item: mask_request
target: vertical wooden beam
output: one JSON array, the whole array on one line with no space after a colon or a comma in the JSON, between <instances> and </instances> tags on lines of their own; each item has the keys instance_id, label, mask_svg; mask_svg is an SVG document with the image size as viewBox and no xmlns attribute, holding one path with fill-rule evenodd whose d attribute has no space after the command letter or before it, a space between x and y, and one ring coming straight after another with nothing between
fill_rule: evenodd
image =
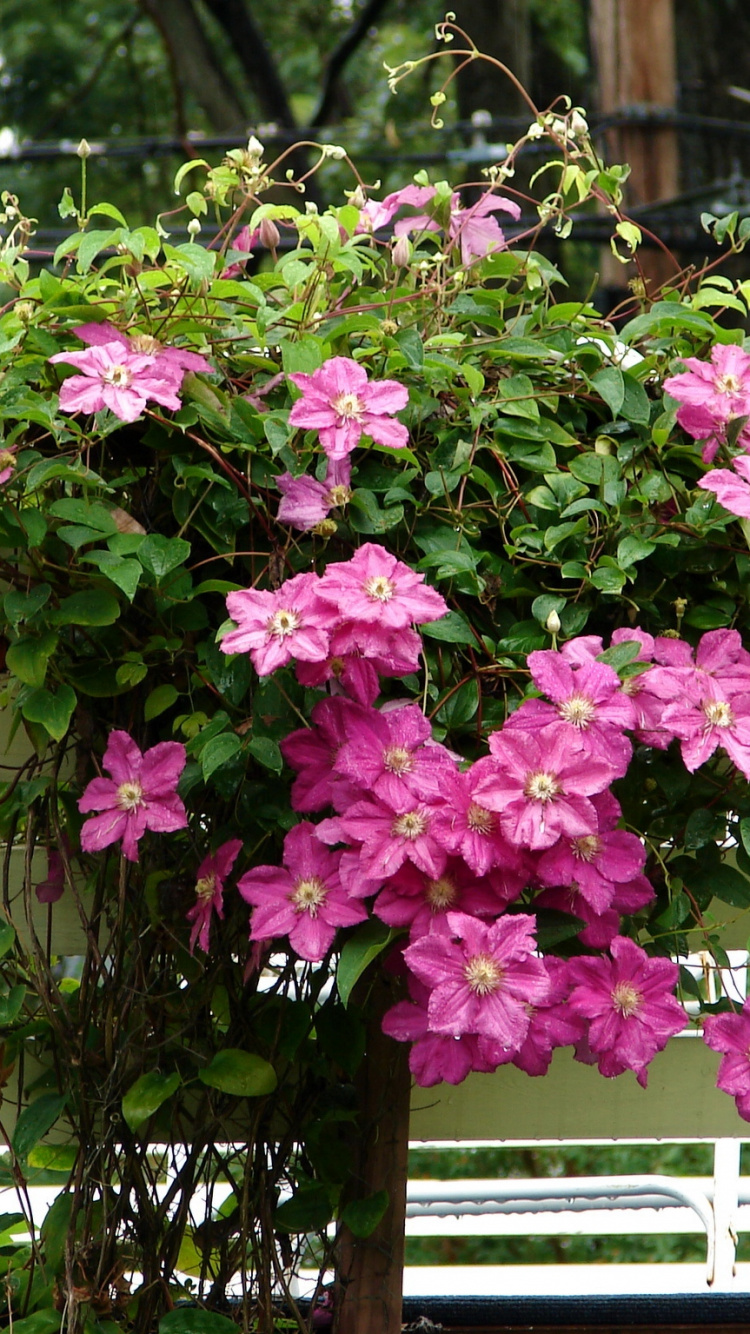
<instances>
[{"instance_id":1,"label":"vertical wooden beam","mask_svg":"<svg viewBox=\"0 0 750 1334\"><path fill-rule=\"evenodd\" d=\"M607 116L631 107L647 109L676 108L676 74L674 0L591 0L591 39L598 85L598 113ZM679 192L679 164L676 128L623 124L607 132L607 154L610 161L629 163L632 171L624 192L628 208L674 197ZM642 251L641 264L650 290L655 290L674 273L673 266L660 251ZM623 281L623 272L616 260L610 260L603 281Z\"/></svg>"},{"instance_id":2,"label":"vertical wooden beam","mask_svg":"<svg viewBox=\"0 0 750 1334\"><path fill-rule=\"evenodd\" d=\"M337 1274L339 1288L335 1327L338 1334L401 1334L411 1076L408 1065L408 1047L382 1034L382 1015L400 996L397 979L383 975L375 982L368 998L367 1049L357 1083L359 1122L359 1145L355 1177L357 1198L365 1198L385 1189L389 1195L388 1208L374 1232L367 1238L356 1238L345 1228L340 1241Z\"/></svg>"}]
</instances>

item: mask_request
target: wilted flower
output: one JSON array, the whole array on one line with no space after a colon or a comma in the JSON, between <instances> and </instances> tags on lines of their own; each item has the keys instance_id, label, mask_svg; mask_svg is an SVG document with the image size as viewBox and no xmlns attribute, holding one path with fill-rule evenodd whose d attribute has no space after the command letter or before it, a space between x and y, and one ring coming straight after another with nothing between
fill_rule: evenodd
<instances>
[{"instance_id":1,"label":"wilted flower","mask_svg":"<svg viewBox=\"0 0 750 1334\"><path fill-rule=\"evenodd\" d=\"M241 840L233 839L222 844L215 853L209 855L200 863L196 878L196 901L186 914L187 920L193 924L190 937L190 952L193 953L197 941L204 952L208 951L212 913L215 912L219 920L224 918L223 898L224 882L231 871L242 844Z\"/></svg>"}]
</instances>

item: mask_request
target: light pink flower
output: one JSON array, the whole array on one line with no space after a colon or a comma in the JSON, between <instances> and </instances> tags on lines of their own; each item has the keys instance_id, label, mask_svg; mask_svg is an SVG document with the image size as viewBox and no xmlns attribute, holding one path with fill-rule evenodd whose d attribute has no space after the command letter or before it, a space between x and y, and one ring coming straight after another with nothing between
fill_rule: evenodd
<instances>
[{"instance_id":1,"label":"light pink flower","mask_svg":"<svg viewBox=\"0 0 750 1334\"><path fill-rule=\"evenodd\" d=\"M365 368L351 358L333 357L312 374L292 373L289 377L302 392L302 397L293 405L289 417L289 425L318 431L322 448L332 460L342 460L358 445L363 434L371 437L376 443L395 449L406 447L409 438L407 428L392 415L404 408L408 401L408 389L394 380L369 381Z\"/></svg>"},{"instance_id":2,"label":"light pink flower","mask_svg":"<svg viewBox=\"0 0 750 1334\"><path fill-rule=\"evenodd\" d=\"M289 579L276 591L252 589L231 592L227 597L227 609L238 628L228 632L221 641L221 650L226 653L249 652L258 675L265 676L294 659L317 662L327 658L329 646L329 629L333 622L330 607L318 597L320 581L314 573L301 573Z\"/></svg>"},{"instance_id":3,"label":"light pink flower","mask_svg":"<svg viewBox=\"0 0 750 1334\"><path fill-rule=\"evenodd\" d=\"M434 1032L455 1035L474 1033L488 1038L513 1051L519 1050L528 1032L530 1018L527 1006L544 1002L549 990L549 981L543 962L535 956L534 917L524 914L501 917L491 925L462 913L450 912L403 952L408 968L431 990L428 1005L429 1028Z\"/></svg>"},{"instance_id":4,"label":"light pink flower","mask_svg":"<svg viewBox=\"0 0 750 1334\"><path fill-rule=\"evenodd\" d=\"M156 356L134 354L125 349L119 341L112 342L79 351L68 351L53 355L49 360L54 363L62 362L76 367L84 373L68 377L60 386L59 405L62 412L96 412L108 407L121 421L134 422L143 412L148 402L153 401L173 410L180 409L181 402L177 391L182 378L180 372L158 368Z\"/></svg>"},{"instance_id":5,"label":"light pink flower","mask_svg":"<svg viewBox=\"0 0 750 1334\"><path fill-rule=\"evenodd\" d=\"M337 462L330 459L325 482L320 482L306 474L295 478L288 472L277 477L276 482L283 495L277 514L278 520L304 531L309 531L326 518L331 509L347 504L351 497L350 482L351 469L349 458Z\"/></svg>"},{"instance_id":6,"label":"light pink flower","mask_svg":"<svg viewBox=\"0 0 750 1334\"><path fill-rule=\"evenodd\" d=\"M629 938L615 937L610 947L611 959L587 957L574 958L568 962L568 974L572 989L568 1003L573 1012L589 1021L587 1040L590 1050L596 1057L600 1073L611 1078L631 1068L644 1088L647 1082L647 1066L657 1052L665 1047L670 1037L683 1030L686 1021L684 1010L673 993L678 977L678 966L666 958L651 958Z\"/></svg>"},{"instance_id":7,"label":"light pink flower","mask_svg":"<svg viewBox=\"0 0 750 1334\"><path fill-rule=\"evenodd\" d=\"M741 518L750 518L750 456L744 454L736 457L732 462L732 469L713 469L698 480L698 486L714 493L722 505L732 514Z\"/></svg>"},{"instance_id":8,"label":"light pink flower","mask_svg":"<svg viewBox=\"0 0 750 1334\"><path fill-rule=\"evenodd\" d=\"M491 214L498 211L507 212L515 221L521 217L521 210L518 204L506 198L497 196L485 191L477 202L465 208L461 206L460 197L454 193L452 200L448 235L453 244L460 243L462 263L467 266L476 258L482 258L493 251L505 248L506 239L496 220Z\"/></svg>"},{"instance_id":9,"label":"light pink flower","mask_svg":"<svg viewBox=\"0 0 750 1334\"><path fill-rule=\"evenodd\" d=\"M750 1121L750 1001L745 1001L741 1013L724 1013L705 1016L702 1020L704 1041L712 1049L723 1053L717 1079L717 1087L735 1098L738 1113L744 1119Z\"/></svg>"},{"instance_id":10,"label":"light pink flower","mask_svg":"<svg viewBox=\"0 0 750 1334\"><path fill-rule=\"evenodd\" d=\"M357 924L367 917L366 907L347 896L340 883L338 869L341 853L328 851L316 836L315 827L309 822L303 822L292 829L284 839L283 866L257 866L240 878L238 888L244 899L253 906L250 939L258 941L287 936L292 949L302 958L312 962L320 961L330 948L338 928Z\"/></svg>"},{"instance_id":11,"label":"light pink flower","mask_svg":"<svg viewBox=\"0 0 750 1334\"><path fill-rule=\"evenodd\" d=\"M188 349L162 343L150 334L137 332L127 335L108 322L79 325L72 332L89 346L100 346L118 343L126 352L136 355L147 355L156 358L154 372L161 373L180 384L185 372L210 372L214 369L205 357Z\"/></svg>"},{"instance_id":12,"label":"light pink flower","mask_svg":"<svg viewBox=\"0 0 750 1334\"><path fill-rule=\"evenodd\" d=\"M370 233L387 226L401 206L422 207L435 196L435 187L431 186L422 187L415 185L410 185L389 194L382 201L368 200L360 208L360 218L355 230L355 234Z\"/></svg>"},{"instance_id":13,"label":"light pink flower","mask_svg":"<svg viewBox=\"0 0 750 1334\"><path fill-rule=\"evenodd\" d=\"M196 875L196 903L187 911L186 918L192 925L189 946L192 955L197 941L204 953L208 951L212 916L214 912L221 921L224 917L223 898L225 880L230 873L242 845L241 839L234 839L226 842L201 862Z\"/></svg>"},{"instance_id":14,"label":"light pink flower","mask_svg":"<svg viewBox=\"0 0 750 1334\"><path fill-rule=\"evenodd\" d=\"M179 830L187 826L186 811L175 789L186 762L186 746L176 742L162 742L142 753L132 738L125 731L115 730L110 733L102 765L112 778L95 778L88 785L77 806L83 814L93 811L101 812L83 823L81 834L81 848L87 852L97 852L121 839L123 855L129 860L138 861L138 842L147 829L161 833Z\"/></svg>"},{"instance_id":15,"label":"light pink flower","mask_svg":"<svg viewBox=\"0 0 750 1334\"><path fill-rule=\"evenodd\" d=\"M329 564L320 582L319 596L351 620L377 626L378 632L404 629L412 623L419 624L439 619L447 613L448 607L443 597L434 589L424 583L424 575L415 572L378 544L365 543L348 562Z\"/></svg>"},{"instance_id":16,"label":"light pink flower","mask_svg":"<svg viewBox=\"0 0 750 1334\"><path fill-rule=\"evenodd\" d=\"M678 423L695 439L705 441L703 458L706 463L711 462L726 435L727 428L733 420L750 415L750 356L735 344L717 344L712 348L709 362L694 358L682 358L683 363L688 369L664 381L664 390L681 404L676 414ZM750 433L744 425L736 441L744 448L750 447Z\"/></svg>"},{"instance_id":17,"label":"light pink flower","mask_svg":"<svg viewBox=\"0 0 750 1334\"><path fill-rule=\"evenodd\" d=\"M493 762L475 787L475 798L480 804L499 812L502 832L512 844L534 850L548 849L561 837L576 838L597 832L596 809L588 798L607 789L615 775L611 765L573 748L568 727L556 723L533 733L505 729L493 733L489 739Z\"/></svg>"}]
</instances>

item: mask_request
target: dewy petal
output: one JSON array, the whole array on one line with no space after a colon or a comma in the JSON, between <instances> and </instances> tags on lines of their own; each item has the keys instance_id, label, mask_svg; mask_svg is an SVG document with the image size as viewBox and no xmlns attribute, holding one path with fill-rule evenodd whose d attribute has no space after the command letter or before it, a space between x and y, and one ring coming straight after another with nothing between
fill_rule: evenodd
<instances>
[{"instance_id":1,"label":"dewy petal","mask_svg":"<svg viewBox=\"0 0 750 1334\"><path fill-rule=\"evenodd\" d=\"M180 776L186 764L187 754L185 746L177 742L160 742L143 754L141 769L141 779L145 798L153 800L173 794Z\"/></svg>"}]
</instances>

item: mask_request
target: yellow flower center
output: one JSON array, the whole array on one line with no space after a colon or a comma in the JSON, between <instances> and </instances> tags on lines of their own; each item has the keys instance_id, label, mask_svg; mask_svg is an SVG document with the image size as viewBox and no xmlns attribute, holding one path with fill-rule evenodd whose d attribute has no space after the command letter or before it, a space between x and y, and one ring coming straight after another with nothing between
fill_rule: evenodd
<instances>
[{"instance_id":1,"label":"yellow flower center","mask_svg":"<svg viewBox=\"0 0 750 1334\"><path fill-rule=\"evenodd\" d=\"M414 759L412 753L404 747L390 746L383 753L383 765L388 772L400 775L414 771Z\"/></svg>"},{"instance_id":2,"label":"yellow flower center","mask_svg":"<svg viewBox=\"0 0 750 1334\"><path fill-rule=\"evenodd\" d=\"M196 895L199 900L204 902L212 898L214 894L216 886L216 874L210 874L199 879L196 884Z\"/></svg>"},{"instance_id":3,"label":"yellow flower center","mask_svg":"<svg viewBox=\"0 0 750 1334\"><path fill-rule=\"evenodd\" d=\"M366 579L363 586L366 595L374 600L386 603L391 600L396 590L395 584L385 576L381 575L379 576L372 576Z\"/></svg>"},{"instance_id":4,"label":"yellow flower center","mask_svg":"<svg viewBox=\"0 0 750 1334\"><path fill-rule=\"evenodd\" d=\"M266 625L266 634L281 640L293 634L299 627L301 623L301 616L296 612L289 609L280 609L273 614Z\"/></svg>"},{"instance_id":5,"label":"yellow flower center","mask_svg":"<svg viewBox=\"0 0 750 1334\"><path fill-rule=\"evenodd\" d=\"M117 364L112 366L102 374L101 378L104 382L119 388L128 388L132 381L132 373L127 366L121 364Z\"/></svg>"},{"instance_id":6,"label":"yellow flower center","mask_svg":"<svg viewBox=\"0 0 750 1334\"><path fill-rule=\"evenodd\" d=\"M351 490L347 486L341 485L335 485L330 490L328 494L328 499L332 507L340 507L347 504L351 497Z\"/></svg>"},{"instance_id":7,"label":"yellow flower center","mask_svg":"<svg viewBox=\"0 0 750 1334\"><path fill-rule=\"evenodd\" d=\"M563 790L555 774L545 771L538 771L528 775L523 791L527 799L546 803L556 798Z\"/></svg>"},{"instance_id":8,"label":"yellow flower center","mask_svg":"<svg viewBox=\"0 0 750 1334\"><path fill-rule=\"evenodd\" d=\"M613 1006L623 1018L628 1018L638 1013L643 1001L642 993L630 983L622 982L616 984L612 992L612 1000Z\"/></svg>"},{"instance_id":9,"label":"yellow flower center","mask_svg":"<svg viewBox=\"0 0 750 1334\"><path fill-rule=\"evenodd\" d=\"M603 845L600 837L596 835L589 835L571 840L571 850L576 859L589 863L593 862L601 853Z\"/></svg>"},{"instance_id":10,"label":"yellow flower center","mask_svg":"<svg viewBox=\"0 0 750 1334\"><path fill-rule=\"evenodd\" d=\"M735 375L728 373L716 377L714 382L716 391L721 394L729 395L740 392L742 387L740 382Z\"/></svg>"},{"instance_id":11,"label":"yellow flower center","mask_svg":"<svg viewBox=\"0 0 750 1334\"><path fill-rule=\"evenodd\" d=\"M0 450L0 469L4 469L8 467L15 467L16 460L15 455L11 450Z\"/></svg>"},{"instance_id":12,"label":"yellow flower center","mask_svg":"<svg viewBox=\"0 0 750 1334\"><path fill-rule=\"evenodd\" d=\"M478 996L485 996L497 990L501 984L503 976L502 970L490 954L479 953L468 960L464 968L464 976L471 990Z\"/></svg>"},{"instance_id":13,"label":"yellow flower center","mask_svg":"<svg viewBox=\"0 0 750 1334\"><path fill-rule=\"evenodd\" d=\"M117 805L121 810L129 812L137 810L139 806L143 805L143 791L139 782L132 780L124 782L118 786L117 795Z\"/></svg>"},{"instance_id":14,"label":"yellow flower center","mask_svg":"<svg viewBox=\"0 0 750 1334\"><path fill-rule=\"evenodd\" d=\"M133 335L130 339L131 350L136 353L144 355L155 355L162 351L162 345L157 339L148 334L141 333Z\"/></svg>"},{"instance_id":15,"label":"yellow flower center","mask_svg":"<svg viewBox=\"0 0 750 1334\"><path fill-rule=\"evenodd\" d=\"M391 836L403 838L410 841L414 841L424 834L428 827L429 821L428 816L424 813L416 810L399 815L393 823L391 829Z\"/></svg>"},{"instance_id":16,"label":"yellow flower center","mask_svg":"<svg viewBox=\"0 0 750 1334\"><path fill-rule=\"evenodd\" d=\"M426 900L434 913L448 909L456 900L458 892L453 882L445 876L435 881L429 881L426 888Z\"/></svg>"},{"instance_id":17,"label":"yellow flower center","mask_svg":"<svg viewBox=\"0 0 750 1334\"><path fill-rule=\"evenodd\" d=\"M713 726L721 728L727 728L733 725L734 717L730 705L724 701L707 700L703 702L702 706L706 719L706 726Z\"/></svg>"},{"instance_id":18,"label":"yellow flower center","mask_svg":"<svg viewBox=\"0 0 750 1334\"><path fill-rule=\"evenodd\" d=\"M563 719L579 729L585 729L596 716L596 704L588 697L579 693L574 693L559 706L558 712Z\"/></svg>"},{"instance_id":19,"label":"yellow flower center","mask_svg":"<svg viewBox=\"0 0 750 1334\"><path fill-rule=\"evenodd\" d=\"M495 818L493 813L484 808L479 804L472 802L467 811L467 822L468 826L471 831L483 836L487 836L491 834L495 827Z\"/></svg>"},{"instance_id":20,"label":"yellow flower center","mask_svg":"<svg viewBox=\"0 0 750 1334\"><path fill-rule=\"evenodd\" d=\"M338 417L347 420L359 420L364 410L364 405L357 395L353 393L343 393L330 400L330 405L336 413Z\"/></svg>"},{"instance_id":21,"label":"yellow flower center","mask_svg":"<svg viewBox=\"0 0 750 1334\"><path fill-rule=\"evenodd\" d=\"M296 912L300 914L306 912L312 917L316 917L320 906L324 904L328 893L325 883L318 877L314 876L306 879L302 878L297 882L291 895L291 899Z\"/></svg>"}]
</instances>

